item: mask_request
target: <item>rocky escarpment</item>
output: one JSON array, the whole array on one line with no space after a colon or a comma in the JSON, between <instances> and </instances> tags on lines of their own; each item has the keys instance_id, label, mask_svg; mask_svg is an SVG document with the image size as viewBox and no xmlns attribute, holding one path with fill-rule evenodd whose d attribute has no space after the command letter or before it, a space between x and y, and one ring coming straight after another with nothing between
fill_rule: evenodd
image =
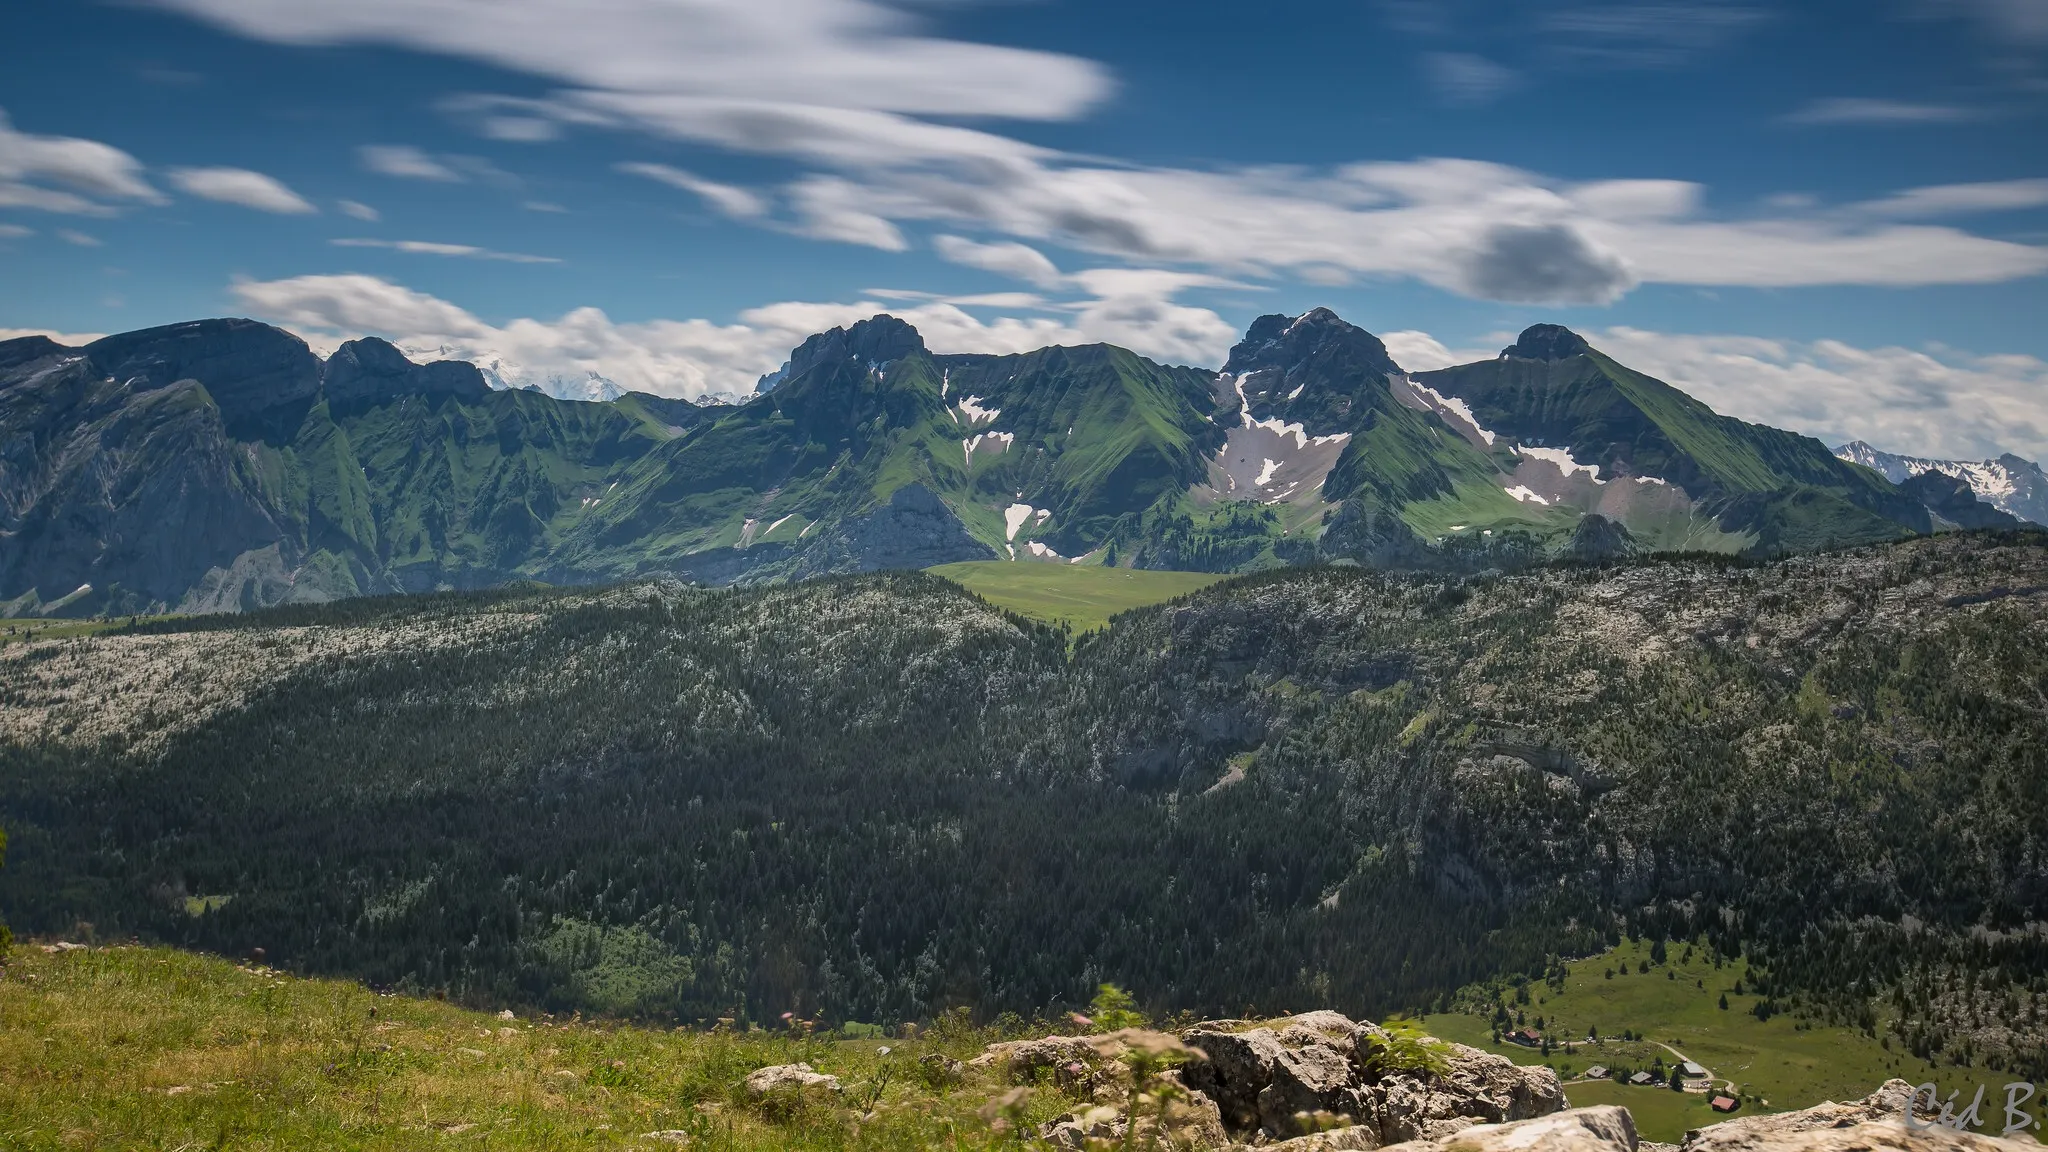
<instances>
[{"instance_id":1,"label":"rocky escarpment","mask_svg":"<svg viewBox=\"0 0 2048 1152\"><path fill-rule=\"evenodd\" d=\"M1200 1024L1174 1035L1133 1029L1096 1036L1056 1036L992 1045L966 1069L1009 1083L1047 1086L1095 1105L1056 1117L1036 1133L1047 1146L1078 1151L1104 1141L1188 1149L1267 1149L1273 1152L1800 1152L2015 1152L2034 1145L1944 1128L1925 1113L1907 1119L1912 1087L1894 1079L1863 1100L1733 1120L1688 1132L1678 1146L1641 1141L1626 1107L1570 1108L1553 1069L1522 1066L1476 1049L1397 1032L1325 1011L1264 1022L1223 1021ZM1178 1060L1178 1067L1154 1075L1145 1070Z\"/></svg>"},{"instance_id":2,"label":"rocky escarpment","mask_svg":"<svg viewBox=\"0 0 2048 1152\"><path fill-rule=\"evenodd\" d=\"M329 403L336 406L383 402L410 394L431 395L452 395L472 399L487 395L491 391L481 372L471 363L460 361L438 361L423 365L415 364L393 345L376 337L345 342L325 364L322 375L322 389Z\"/></svg>"},{"instance_id":3,"label":"rocky escarpment","mask_svg":"<svg viewBox=\"0 0 2048 1152\"><path fill-rule=\"evenodd\" d=\"M1442 1139L1473 1125L1529 1119L1559 1111L1566 1101L1556 1073L1549 1068L1517 1066L1504 1058L1463 1046L1410 1040L1326 1010L1259 1024L1229 1020L1198 1025L1179 1034L1177 1054L1185 1058L1170 1081L1184 1098L1186 1137L1213 1131L1235 1142L1286 1141L1340 1125L1351 1133L1342 1147L1368 1148L1422 1139ZM1050 1083L1100 1102L1123 1103L1130 1092L1119 1065L1129 1047L1157 1034L1117 1034L1107 1037L1054 1037L996 1045L970 1065L1018 1083ZM1045 1135L1056 1143L1071 1136L1071 1147L1114 1119L1081 1112L1054 1122Z\"/></svg>"}]
</instances>

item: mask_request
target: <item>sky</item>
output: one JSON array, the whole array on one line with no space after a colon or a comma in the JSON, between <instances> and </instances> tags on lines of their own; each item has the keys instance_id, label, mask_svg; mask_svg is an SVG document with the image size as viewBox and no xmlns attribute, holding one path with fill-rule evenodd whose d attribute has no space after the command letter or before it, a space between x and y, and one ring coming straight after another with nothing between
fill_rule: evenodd
<instances>
[{"instance_id":1,"label":"sky","mask_svg":"<svg viewBox=\"0 0 2048 1152\"><path fill-rule=\"evenodd\" d=\"M1384 338L1400 364L1417 371L1493 355L1530 322L1571 324L1608 352L1739 417L1919 455L2048 457L2048 0L1303 0L1282 4L1139 0L10 0L10 66L0 73L0 335L37 331L74 339L211 315L248 315L285 325L323 351L357 334L497 365L508 379L575 391L593 376L670 396L747 391L809 333L885 310L912 320L937 352L1002 351L1106 340L1163 361L1218 367L1254 316L1326 306Z\"/></svg>"}]
</instances>

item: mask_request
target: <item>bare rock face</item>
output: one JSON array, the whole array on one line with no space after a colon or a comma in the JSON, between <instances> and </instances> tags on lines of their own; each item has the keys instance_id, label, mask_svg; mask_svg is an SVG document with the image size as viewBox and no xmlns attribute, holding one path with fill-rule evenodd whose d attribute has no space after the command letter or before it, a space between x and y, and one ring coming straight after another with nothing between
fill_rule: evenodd
<instances>
[{"instance_id":1,"label":"bare rock face","mask_svg":"<svg viewBox=\"0 0 2048 1152\"><path fill-rule=\"evenodd\" d=\"M1753 1129L1736 1133L1718 1133L1712 1147L1740 1152L2036 1152L2040 1146L2030 1141L1997 1138L1934 1125L1909 1127L1900 1115L1842 1127L1827 1127L1803 1129ZM1728 1125L1717 1125L1701 1132L1712 1133ZM1695 1147L1689 1138L1685 1147Z\"/></svg>"},{"instance_id":2,"label":"bare rock face","mask_svg":"<svg viewBox=\"0 0 2048 1152\"><path fill-rule=\"evenodd\" d=\"M1541 1117L1501 1124L1481 1125L1465 1128L1443 1144L1447 1152L1636 1152L1639 1144L1631 1115L1624 1107L1603 1106L1554 1113Z\"/></svg>"},{"instance_id":3,"label":"bare rock face","mask_svg":"<svg viewBox=\"0 0 2048 1152\"><path fill-rule=\"evenodd\" d=\"M1681 1147L1687 1152L1746 1152L1750 1149L1768 1147L1790 1147L1785 1141L1799 1134L1823 1130L1846 1129L1889 1120L1896 1127L1905 1131L1904 1115L1914 1088L1902 1079L1893 1078L1862 1100L1845 1103L1830 1102L1801 1111L1744 1117L1688 1132Z\"/></svg>"},{"instance_id":4,"label":"bare rock face","mask_svg":"<svg viewBox=\"0 0 2048 1152\"><path fill-rule=\"evenodd\" d=\"M744 1087L750 1097L759 1099L783 1093L798 1093L814 1090L838 1092L841 1086L837 1077L818 1073L807 1063L762 1067L746 1077Z\"/></svg>"},{"instance_id":5,"label":"bare rock face","mask_svg":"<svg viewBox=\"0 0 2048 1152\"><path fill-rule=\"evenodd\" d=\"M966 1063L966 1069L997 1074L1005 1082L1027 1084L1049 1079L1064 1091L1084 1090L1091 1098L1100 1098L1117 1078L1111 1070L1099 1068L1100 1055L1086 1038L1053 1036L1036 1039L997 1043Z\"/></svg>"},{"instance_id":6,"label":"bare rock face","mask_svg":"<svg viewBox=\"0 0 2048 1152\"><path fill-rule=\"evenodd\" d=\"M1225 1126L1241 1138L1256 1132L1276 1141L1303 1137L1336 1138L1314 1130L1331 1117L1362 1129L1343 1140L1371 1139L1374 1145L1446 1137L1474 1124L1511 1122L1546 1115L1564 1107L1562 1088L1552 1069L1520 1067L1505 1059L1459 1045L1445 1045L1450 1071L1443 1077L1377 1070L1371 1063L1372 1041L1383 1032L1332 1012L1317 1012L1249 1029L1231 1022L1199 1026L1184 1038L1209 1058L1183 1070L1188 1084L1216 1101Z\"/></svg>"}]
</instances>

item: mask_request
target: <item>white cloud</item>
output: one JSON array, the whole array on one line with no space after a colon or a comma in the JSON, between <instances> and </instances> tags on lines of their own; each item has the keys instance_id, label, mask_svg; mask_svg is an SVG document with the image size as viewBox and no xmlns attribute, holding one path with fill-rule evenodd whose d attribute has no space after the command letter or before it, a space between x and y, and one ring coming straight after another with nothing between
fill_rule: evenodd
<instances>
[{"instance_id":1,"label":"white cloud","mask_svg":"<svg viewBox=\"0 0 2048 1152\"><path fill-rule=\"evenodd\" d=\"M1784 118L1788 123L1818 126L1838 125L1917 124L1957 123L1982 118L1981 111L1959 105L1912 102L1872 98L1836 97L1815 100Z\"/></svg>"},{"instance_id":2,"label":"white cloud","mask_svg":"<svg viewBox=\"0 0 2048 1152\"><path fill-rule=\"evenodd\" d=\"M800 232L817 239L840 241L895 252L907 251L910 245L899 229L880 213L868 210L860 204L868 198L867 190L843 178L827 176L813 176L798 182L790 188L790 195L801 219Z\"/></svg>"},{"instance_id":3,"label":"white cloud","mask_svg":"<svg viewBox=\"0 0 2048 1152\"><path fill-rule=\"evenodd\" d=\"M565 87L542 98L477 96L449 108L479 118L632 128L723 150L791 159L808 168L771 197L672 169L670 182L760 226L889 251L907 251L912 224L1034 246L1054 244L1134 266L1178 265L1238 277L1290 276L1321 283L1408 278L1474 298L1545 304L1610 302L1644 282L1706 286L1914 285L1998 282L2048 273L2048 248L1865 213L1820 213L1784 208L1738 217L1715 214L1701 185L1667 180L1569 181L1502 165L1447 158L1317 169L1143 167L1061 153L996 133L920 117L1077 117L1110 91L1104 70L1078 58L924 37L909 16L871 0L475 0L157 0L250 35L288 43L383 43L465 57L550 78ZM1544 35L1622 64L1677 62L1726 44L1767 17L1747 5L1671 1L1570 7L1542 18ZM391 145L364 153L377 170L423 179L463 179L461 160Z\"/></svg>"},{"instance_id":4,"label":"white cloud","mask_svg":"<svg viewBox=\"0 0 2048 1152\"><path fill-rule=\"evenodd\" d=\"M411 240L391 240L367 238L336 238L329 243L338 247L383 249L412 254L421 254L478 259L527 264L554 264L563 262L558 258L497 251L468 245Z\"/></svg>"},{"instance_id":5,"label":"white cloud","mask_svg":"<svg viewBox=\"0 0 2048 1152\"><path fill-rule=\"evenodd\" d=\"M1428 333L1416 330L1399 330L1379 335L1396 365L1411 373L1433 371L1443 368L1494 358L1500 346L1453 350Z\"/></svg>"},{"instance_id":6,"label":"white cloud","mask_svg":"<svg viewBox=\"0 0 2048 1152\"><path fill-rule=\"evenodd\" d=\"M1027 245L1012 242L1008 243L983 244L952 235L941 235L934 238L933 245L938 255L949 262L994 272L1047 288L1058 287L1066 279L1055 264L1041 252Z\"/></svg>"},{"instance_id":7,"label":"white cloud","mask_svg":"<svg viewBox=\"0 0 2048 1152\"><path fill-rule=\"evenodd\" d=\"M1921 218L1980 212L2010 211L2048 206L2048 179L2023 179L2016 180L1932 186L1906 190L1889 197L1854 206L1854 210L1877 216Z\"/></svg>"},{"instance_id":8,"label":"white cloud","mask_svg":"<svg viewBox=\"0 0 2048 1152\"><path fill-rule=\"evenodd\" d=\"M416 147L408 145L367 145L358 149L358 155L364 167L370 171L391 177L449 183L461 182L465 177L448 165Z\"/></svg>"},{"instance_id":9,"label":"white cloud","mask_svg":"<svg viewBox=\"0 0 2048 1152\"><path fill-rule=\"evenodd\" d=\"M33 229L25 226L9 223L0 223L0 238L13 239L23 238L35 234Z\"/></svg>"},{"instance_id":10,"label":"white cloud","mask_svg":"<svg viewBox=\"0 0 2048 1152\"><path fill-rule=\"evenodd\" d=\"M1424 57L1425 70L1438 95L1450 104L1469 107L1487 104L1514 86L1518 78L1514 71L1478 55L1458 52L1433 52Z\"/></svg>"},{"instance_id":11,"label":"white cloud","mask_svg":"<svg viewBox=\"0 0 2048 1152\"><path fill-rule=\"evenodd\" d=\"M74 246L96 248L103 246L103 241L96 237L79 231L68 229L60 229L55 234L58 238Z\"/></svg>"},{"instance_id":12,"label":"white cloud","mask_svg":"<svg viewBox=\"0 0 2048 1152\"><path fill-rule=\"evenodd\" d=\"M1835 340L1797 342L1724 335L1676 335L1625 328L1586 334L1597 347L1632 367L1679 387L1725 414L1815 435L1831 446L1858 438L1888 450L1941 458L1982 459L2008 450L2038 460L2048 455L2048 363L2030 356L1970 354L1949 349L1861 348Z\"/></svg>"},{"instance_id":13,"label":"white cloud","mask_svg":"<svg viewBox=\"0 0 2048 1152\"><path fill-rule=\"evenodd\" d=\"M900 251L903 221L935 222L1051 242L1140 264L1176 263L1241 275L1345 273L1362 277L1414 278L1471 297L1534 303L1606 302L1643 282L1784 287L1831 284L1910 285L1996 282L2048 272L2048 248L1981 237L1953 228L1902 224L1859 216L1796 214L1738 220L1716 219L1705 212L1701 187L1684 182L1631 180L1573 184L1502 165L1451 159L1353 165L1333 171L1144 169L1035 158L1012 158L1005 162L899 166L851 176L810 176L792 186L792 199L809 232Z\"/></svg>"},{"instance_id":14,"label":"white cloud","mask_svg":"<svg viewBox=\"0 0 2048 1152\"><path fill-rule=\"evenodd\" d=\"M368 275L311 275L282 280L238 282L233 290L243 308L294 329L317 347L330 349L344 339L371 333L409 348L433 350L439 355L517 365L529 373L579 379L594 372L628 389L694 397L709 391L746 392L810 334L886 311L916 325L934 352L1024 352L1054 344L1114 342L1159 360L1219 364L1236 335L1233 328L1212 312L1173 303L1172 294L1210 280L1183 273L1118 270L1085 276L1085 298L1051 303L1035 297L923 298L893 305L876 300L777 303L747 310L730 326L699 319L618 323L596 308L578 308L553 321L524 318L494 326L450 302ZM977 316L968 309L1011 304L1038 315Z\"/></svg>"},{"instance_id":15,"label":"white cloud","mask_svg":"<svg viewBox=\"0 0 2048 1152\"><path fill-rule=\"evenodd\" d=\"M103 338L107 334L101 333L67 333L49 329L25 328L8 328L0 327L0 341L37 336L45 337L68 347L81 347Z\"/></svg>"},{"instance_id":16,"label":"white cloud","mask_svg":"<svg viewBox=\"0 0 2048 1152\"><path fill-rule=\"evenodd\" d=\"M2038 0L1946 0L1948 8L1959 9L1980 19L1995 36L2006 39L2013 39L2030 44L2048 44L2048 5Z\"/></svg>"},{"instance_id":17,"label":"white cloud","mask_svg":"<svg viewBox=\"0 0 2048 1152\"><path fill-rule=\"evenodd\" d=\"M1734 41L1742 33L1770 18L1761 8L1696 0L1662 0L1650 3L1626 3L1568 9L1551 13L1541 19L1541 28L1553 36L1549 49L1567 60L1585 60L1616 68L1665 68L1681 66Z\"/></svg>"},{"instance_id":18,"label":"white cloud","mask_svg":"<svg viewBox=\"0 0 2048 1152\"><path fill-rule=\"evenodd\" d=\"M163 5L211 20L247 36L294 44L389 44L485 61L588 90L659 96L714 96L932 115L1062 119L1078 115L1107 95L1111 84L1101 67L1075 57L923 36L903 13L872 0L655 0L351 0L159 0Z\"/></svg>"},{"instance_id":19,"label":"white cloud","mask_svg":"<svg viewBox=\"0 0 2048 1152\"><path fill-rule=\"evenodd\" d=\"M375 208L357 201L349 200L342 200L337 203L337 208L345 215L358 220L369 222L376 222L381 219L381 215Z\"/></svg>"},{"instance_id":20,"label":"white cloud","mask_svg":"<svg viewBox=\"0 0 2048 1152\"><path fill-rule=\"evenodd\" d=\"M318 211L311 203L279 181L263 173L232 167L174 168L166 174L172 184L189 195L209 200L237 205L274 214L312 214Z\"/></svg>"},{"instance_id":21,"label":"white cloud","mask_svg":"<svg viewBox=\"0 0 2048 1152\"><path fill-rule=\"evenodd\" d=\"M614 166L619 172L641 176L696 195L720 213L734 219L754 219L766 215L769 206L762 198L749 190L708 180L687 171L663 164L649 163L622 163Z\"/></svg>"},{"instance_id":22,"label":"white cloud","mask_svg":"<svg viewBox=\"0 0 2048 1152\"><path fill-rule=\"evenodd\" d=\"M130 201L154 204L164 202L164 196L143 178L143 165L130 154L101 142L79 138L29 134L15 130L4 110L0 110L0 208L24 208L63 213L106 215L114 209L106 201Z\"/></svg>"}]
</instances>

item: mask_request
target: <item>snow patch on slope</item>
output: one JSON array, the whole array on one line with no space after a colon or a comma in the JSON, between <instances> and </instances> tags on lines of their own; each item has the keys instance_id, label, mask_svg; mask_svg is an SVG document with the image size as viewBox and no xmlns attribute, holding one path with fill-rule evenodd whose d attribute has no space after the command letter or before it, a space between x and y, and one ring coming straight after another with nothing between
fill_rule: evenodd
<instances>
[{"instance_id":1,"label":"snow patch on slope","mask_svg":"<svg viewBox=\"0 0 2048 1152\"><path fill-rule=\"evenodd\" d=\"M1480 425L1467 402L1462 398L1442 394L1409 378L1403 377L1409 388L1433 411L1469 439L1475 437L1489 447L1494 446L1498 435Z\"/></svg>"},{"instance_id":2,"label":"snow patch on slope","mask_svg":"<svg viewBox=\"0 0 2048 1152\"><path fill-rule=\"evenodd\" d=\"M970 396L962 398L957 407L963 421L970 425L993 421L1001 415L1001 409L983 406L981 397Z\"/></svg>"},{"instance_id":3,"label":"snow patch on slope","mask_svg":"<svg viewBox=\"0 0 2048 1152\"><path fill-rule=\"evenodd\" d=\"M1514 450L1521 456L1547 462L1556 466L1566 478L1580 471L1586 472L1597 485L1607 482L1600 479L1599 465L1582 464L1574 459L1568 449L1517 446Z\"/></svg>"},{"instance_id":4,"label":"snow patch on slope","mask_svg":"<svg viewBox=\"0 0 2048 1152\"><path fill-rule=\"evenodd\" d=\"M1336 444L1348 441L1350 434L1340 433L1312 438L1308 436L1303 424L1285 422L1277 418L1257 420L1252 417L1249 400L1243 387L1250 373L1237 376L1235 387L1240 403L1240 417L1245 426L1265 429L1283 437L1291 436L1296 440L1297 448L1306 448L1311 445Z\"/></svg>"},{"instance_id":5,"label":"snow patch on slope","mask_svg":"<svg viewBox=\"0 0 2048 1152\"><path fill-rule=\"evenodd\" d=\"M1014 503L1005 510L1006 540L1014 541L1017 534L1027 521L1036 519L1037 524L1042 525L1051 515L1050 511L1036 509L1026 503Z\"/></svg>"}]
</instances>

